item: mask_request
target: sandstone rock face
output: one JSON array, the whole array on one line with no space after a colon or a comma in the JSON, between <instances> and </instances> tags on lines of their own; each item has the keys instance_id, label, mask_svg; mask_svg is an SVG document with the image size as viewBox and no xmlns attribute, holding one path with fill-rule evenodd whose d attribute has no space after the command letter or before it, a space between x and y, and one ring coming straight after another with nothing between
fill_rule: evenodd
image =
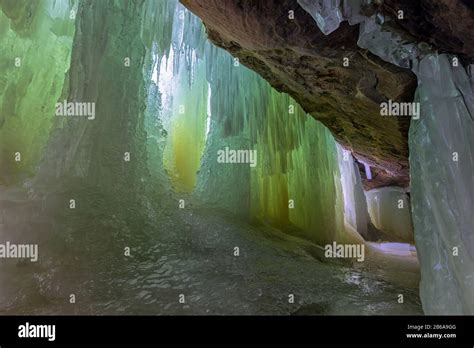
<instances>
[{"instance_id":1,"label":"sandstone rock face","mask_svg":"<svg viewBox=\"0 0 474 348\"><path fill-rule=\"evenodd\" d=\"M202 19L207 29L209 38L217 45L227 50L244 64L261 75L278 90L289 94L310 114L329 128L339 143L352 152L358 161L372 166L372 180L368 180L362 175L365 189L389 185L407 186L409 181L407 136L409 124L409 118L380 117L380 103L390 100L397 101L412 101L416 84L415 76L409 71L385 62L357 46L359 27L342 23L339 29L327 36L320 31L312 17L299 6L296 0L273 1L269 0L252 1L248 0L180 0L183 4ZM342 64L347 57L349 66Z\"/></svg>"}]
</instances>

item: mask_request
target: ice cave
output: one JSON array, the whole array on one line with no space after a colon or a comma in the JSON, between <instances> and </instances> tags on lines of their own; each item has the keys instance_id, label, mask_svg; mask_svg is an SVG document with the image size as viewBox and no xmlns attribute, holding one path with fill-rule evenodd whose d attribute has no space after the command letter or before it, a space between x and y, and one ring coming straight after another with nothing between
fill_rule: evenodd
<instances>
[{"instance_id":1,"label":"ice cave","mask_svg":"<svg viewBox=\"0 0 474 348\"><path fill-rule=\"evenodd\" d=\"M275 315L402 314L474 314L474 37L474 6L467 0L448 1L294 0L114 0L0 0L0 314L271 314ZM381 103L414 103L420 107L420 115L381 115Z\"/></svg>"}]
</instances>

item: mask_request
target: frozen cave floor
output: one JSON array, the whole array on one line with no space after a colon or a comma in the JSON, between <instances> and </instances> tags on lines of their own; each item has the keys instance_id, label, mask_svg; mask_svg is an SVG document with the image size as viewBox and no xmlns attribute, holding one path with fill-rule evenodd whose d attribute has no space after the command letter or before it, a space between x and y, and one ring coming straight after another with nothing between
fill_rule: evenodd
<instances>
[{"instance_id":1,"label":"frozen cave floor","mask_svg":"<svg viewBox=\"0 0 474 348\"><path fill-rule=\"evenodd\" d=\"M1 212L0 233L1 240L20 241L35 234L39 248L39 262L4 260L0 265L0 314L66 314L221 315L374 315L423 314L418 291L419 271L414 253L375 243L368 243L368 255L362 266L320 262L321 249L310 242L266 226L251 225L225 212L197 207L154 209L147 212L148 222L137 221L136 225L124 222L118 215L99 211L80 217L80 227L68 228L71 220L48 219L44 209L36 201L7 201L8 197L0 201ZM124 256L124 247L130 247L131 257ZM76 304L69 304L70 294L75 294ZM179 294L185 294L185 304L179 303ZM30 221L19 219L29 211ZM289 293L294 295L294 303L288 303ZM240 255L234 256L234 247L239 247ZM403 295L404 303L398 303L399 294Z\"/></svg>"}]
</instances>

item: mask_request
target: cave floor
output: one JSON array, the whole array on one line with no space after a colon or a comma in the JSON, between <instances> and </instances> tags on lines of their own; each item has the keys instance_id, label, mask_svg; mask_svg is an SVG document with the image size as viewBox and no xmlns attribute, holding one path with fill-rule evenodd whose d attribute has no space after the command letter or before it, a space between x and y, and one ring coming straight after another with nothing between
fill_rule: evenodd
<instances>
[{"instance_id":1,"label":"cave floor","mask_svg":"<svg viewBox=\"0 0 474 348\"><path fill-rule=\"evenodd\" d=\"M149 213L149 221L135 225L126 224L118 215L97 212L85 219L81 217L81 225L71 228L67 219L61 223L37 213L39 205L31 202L2 201L3 220L0 229L2 240L22 240L22 236L36 235L39 246L40 261L36 263L9 261L0 265L0 314L137 314L190 315L207 314L277 315L400 314L422 314L418 290L419 275L416 259L412 252L408 255L375 243L369 244L369 253L364 266L322 263L315 257L314 244L266 226L252 226L224 212L204 208L166 209ZM15 218L15 214L23 214L30 209L32 218L27 221ZM125 256L124 249L130 247L130 256ZM70 303L70 294L75 296L75 303ZM294 295L294 303L289 303L289 295ZM180 294L184 295L184 303L179 302ZM400 293L404 303L398 303ZM234 255L238 246L239 256Z\"/></svg>"}]
</instances>

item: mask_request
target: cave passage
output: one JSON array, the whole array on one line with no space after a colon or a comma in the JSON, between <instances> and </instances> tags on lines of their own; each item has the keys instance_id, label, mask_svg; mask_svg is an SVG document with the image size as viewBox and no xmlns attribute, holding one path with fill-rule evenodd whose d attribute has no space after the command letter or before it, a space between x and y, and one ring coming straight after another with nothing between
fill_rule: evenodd
<instances>
[{"instance_id":1,"label":"cave passage","mask_svg":"<svg viewBox=\"0 0 474 348\"><path fill-rule=\"evenodd\" d=\"M175 0L117 1L23 1L0 1L0 92L0 243L38 245L38 261L0 255L0 314L422 314L419 292L419 268L415 248L409 195L404 188L394 186L364 190L359 167L371 178L370 165L357 162L349 149L338 144L327 128L306 113L291 97L272 88L264 79L208 40L202 21ZM68 113L56 106L64 101L79 106Z\"/></svg>"}]
</instances>

